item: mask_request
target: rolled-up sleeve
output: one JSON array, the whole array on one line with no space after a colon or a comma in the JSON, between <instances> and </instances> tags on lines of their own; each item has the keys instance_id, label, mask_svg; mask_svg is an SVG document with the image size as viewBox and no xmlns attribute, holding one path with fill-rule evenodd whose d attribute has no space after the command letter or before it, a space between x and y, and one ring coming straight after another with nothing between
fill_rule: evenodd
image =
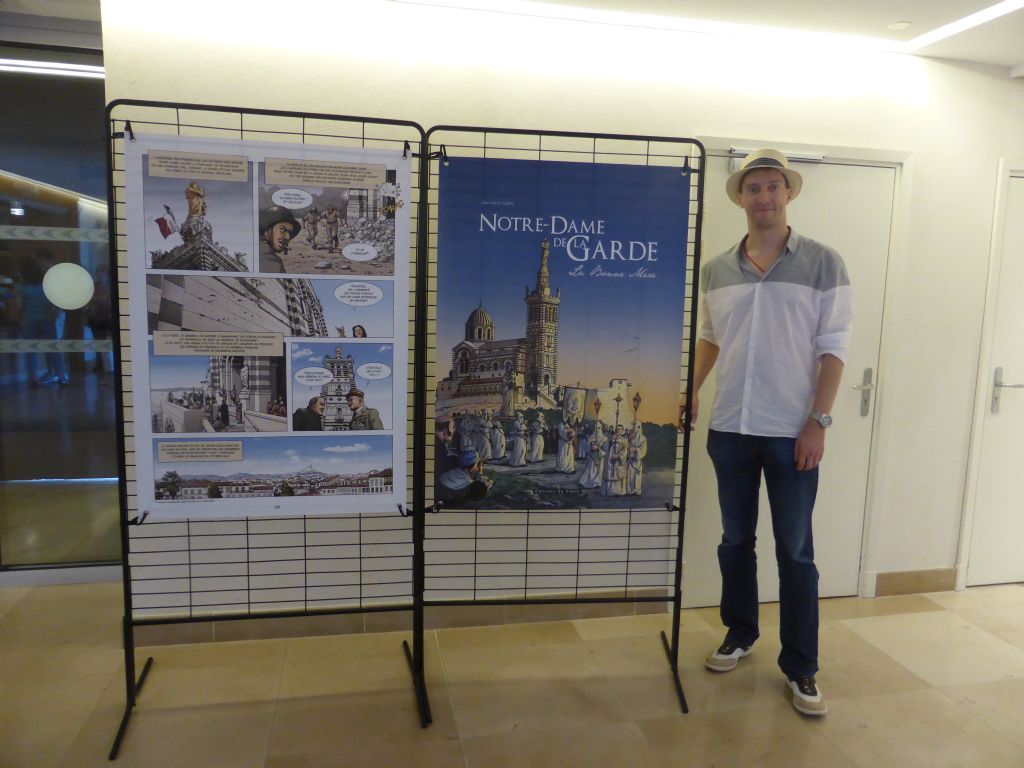
<instances>
[{"instance_id":1,"label":"rolled-up sleeve","mask_svg":"<svg viewBox=\"0 0 1024 768\"><path fill-rule=\"evenodd\" d=\"M819 358L828 353L838 358L845 364L849 349L853 318L853 293L844 269L841 269L845 284L841 284L820 294L819 303L819 323L814 342L815 355Z\"/></svg>"}]
</instances>

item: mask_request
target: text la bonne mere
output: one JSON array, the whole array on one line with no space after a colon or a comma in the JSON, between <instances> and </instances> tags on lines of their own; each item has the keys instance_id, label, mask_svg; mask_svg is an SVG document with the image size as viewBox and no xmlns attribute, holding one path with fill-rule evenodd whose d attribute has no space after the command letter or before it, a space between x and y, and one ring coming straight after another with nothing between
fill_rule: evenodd
<instances>
[{"instance_id":1,"label":"text la bonne mere","mask_svg":"<svg viewBox=\"0 0 1024 768\"><path fill-rule=\"evenodd\" d=\"M614 240L607 241L599 240L591 247L591 235L605 235L605 223L604 219L592 220L574 220L554 214L548 218L539 217L512 216L480 213L479 232L528 232L552 235L552 246L557 247L564 246L570 259L580 262L597 259L631 261L657 261L657 242L626 241Z\"/></svg>"}]
</instances>

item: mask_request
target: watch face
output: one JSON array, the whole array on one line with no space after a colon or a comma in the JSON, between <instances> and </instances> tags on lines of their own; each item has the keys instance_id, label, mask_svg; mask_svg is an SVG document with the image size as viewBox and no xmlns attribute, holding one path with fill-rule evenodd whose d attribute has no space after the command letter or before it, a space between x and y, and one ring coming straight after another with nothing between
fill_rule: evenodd
<instances>
[{"instance_id":1,"label":"watch face","mask_svg":"<svg viewBox=\"0 0 1024 768\"><path fill-rule=\"evenodd\" d=\"M833 420L831 416L827 414L822 414L819 420L822 426L826 428L832 425Z\"/></svg>"}]
</instances>

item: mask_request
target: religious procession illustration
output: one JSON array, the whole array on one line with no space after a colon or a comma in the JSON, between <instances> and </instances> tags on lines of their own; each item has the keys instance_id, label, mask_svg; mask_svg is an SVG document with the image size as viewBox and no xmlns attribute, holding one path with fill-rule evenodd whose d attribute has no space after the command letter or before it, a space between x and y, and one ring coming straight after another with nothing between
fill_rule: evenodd
<instances>
[{"instance_id":1,"label":"religious procession illustration","mask_svg":"<svg viewBox=\"0 0 1024 768\"><path fill-rule=\"evenodd\" d=\"M482 301L465 318L463 338L450 347L450 370L436 387L435 497L449 507L498 508L623 508L657 504L672 497L676 427L644 420L644 399L639 388L630 384L628 359L619 363L622 375L595 382L570 379L571 384L561 383L559 346L561 315L574 319L558 288L552 291L548 241L542 242L535 284L522 297L526 334L517 338L496 338L495 323ZM500 302L505 296L490 294L487 299Z\"/></svg>"},{"instance_id":2,"label":"religious procession illustration","mask_svg":"<svg viewBox=\"0 0 1024 768\"><path fill-rule=\"evenodd\" d=\"M449 508L512 509L611 509L660 507L674 496L689 198L689 179L676 168L480 158L454 158L440 168L438 240L434 498Z\"/></svg>"}]
</instances>

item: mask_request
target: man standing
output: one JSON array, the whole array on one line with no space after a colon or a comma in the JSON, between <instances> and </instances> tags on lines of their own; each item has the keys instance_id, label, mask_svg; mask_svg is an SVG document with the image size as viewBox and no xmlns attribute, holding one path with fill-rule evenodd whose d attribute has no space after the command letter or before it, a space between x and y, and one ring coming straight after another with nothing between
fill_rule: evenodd
<instances>
[{"instance_id":1,"label":"man standing","mask_svg":"<svg viewBox=\"0 0 1024 768\"><path fill-rule=\"evenodd\" d=\"M346 396L347 403L353 415L350 424L350 429L354 431L367 430L383 430L383 425L378 410L367 407L364 403L364 392L353 386Z\"/></svg>"},{"instance_id":2,"label":"man standing","mask_svg":"<svg viewBox=\"0 0 1024 768\"><path fill-rule=\"evenodd\" d=\"M314 250L318 249L317 242L317 238L319 230L319 216L317 207L313 206L309 210L302 218L302 223L306 231L306 238Z\"/></svg>"},{"instance_id":3,"label":"man standing","mask_svg":"<svg viewBox=\"0 0 1024 768\"><path fill-rule=\"evenodd\" d=\"M700 288L703 295L699 338L696 348L689 428L694 428L698 413L698 390L718 362L717 386L707 446L716 473L723 528L718 554L722 577L721 619L727 628L726 640L705 659L707 668L721 673L734 669L759 637L755 547L758 493L762 472L769 496L779 575L781 651L777 662L789 681L795 709L807 715L823 715L827 708L814 677L818 669L818 573L813 560L812 515L825 439L848 348L852 317L852 292L844 264L835 250L795 233L787 224L786 207L801 191L802 179L779 151L766 149L753 152L727 180L727 194L746 213L748 233L737 245L702 266Z\"/></svg>"}]
</instances>

